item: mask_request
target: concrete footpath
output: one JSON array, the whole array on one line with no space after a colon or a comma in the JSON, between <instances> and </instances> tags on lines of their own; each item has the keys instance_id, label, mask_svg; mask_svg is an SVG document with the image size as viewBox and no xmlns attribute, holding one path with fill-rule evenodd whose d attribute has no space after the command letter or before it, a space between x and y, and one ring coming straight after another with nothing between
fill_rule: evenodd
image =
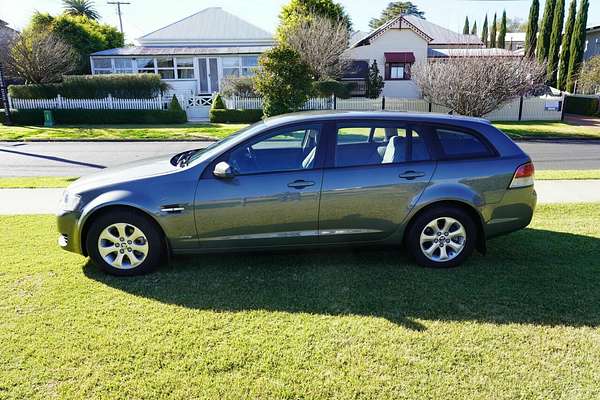
<instances>
[{"instance_id":1,"label":"concrete footpath","mask_svg":"<svg viewBox=\"0 0 600 400\"><path fill-rule=\"evenodd\" d=\"M33 214L51 214L55 213L62 193L64 189L0 189L0 215ZM557 203L592 203L596 202L600 203L600 180L557 180L555 181L537 181L535 185L538 196L538 204Z\"/></svg>"}]
</instances>

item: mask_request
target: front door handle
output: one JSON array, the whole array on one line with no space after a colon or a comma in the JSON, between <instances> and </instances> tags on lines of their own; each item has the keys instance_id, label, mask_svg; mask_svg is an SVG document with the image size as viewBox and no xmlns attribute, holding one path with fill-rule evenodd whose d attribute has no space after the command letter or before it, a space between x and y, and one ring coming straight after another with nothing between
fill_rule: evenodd
<instances>
[{"instance_id":1,"label":"front door handle","mask_svg":"<svg viewBox=\"0 0 600 400\"><path fill-rule=\"evenodd\" d=\"M399 177L403 179L411 180L416 178L425 176L425 173L420 171L416 171L410 170L408 171L406 171L400 174Z\"/></svg>"},{"instance_id":2,"label":"front door handle","mask_svg":"<svg viewBox=\"0 0 600 400\"><path fill-rule=\"evenodd\" d=\"M298 180L297 180L288 184L287 186L291 188L302 189L307 187L312 186L316 183L312 181Z\"/></svg>"}]
</instances>

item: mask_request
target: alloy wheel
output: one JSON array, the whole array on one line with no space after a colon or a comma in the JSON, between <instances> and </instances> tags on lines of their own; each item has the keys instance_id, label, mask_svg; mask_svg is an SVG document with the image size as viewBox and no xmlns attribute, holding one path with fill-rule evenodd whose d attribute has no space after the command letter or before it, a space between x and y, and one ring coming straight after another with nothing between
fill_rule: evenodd
<instances>
[{"instance_id":1,"label":"alloy wheel","mask_svg":"<svg viewBox=\"0 0 600 400\"><path fill-rule=\"evenodd\" d=\"M449 217L438 217L428 223L421 232L420 239L420 248L424 255L429 259L435 262L446 262L452 260L457 257L464 248L466 243L467 237L466 231L463 225L456 219Z\"/></svg>"},{"instance_id":2,"label":"alloy wheel","mask_svg":"<svg viewBox=\"0 0 600 400\"><path fill-rule=\"evenodd\" d=\"M146 259L149 249L148 241L145 234L140 229L133 225L126 223L114 223L103 229L98 238L98 251L102 258L110 265L115 268L122 269L131 269L137 267Z\"/></svg>"}]
</instances>

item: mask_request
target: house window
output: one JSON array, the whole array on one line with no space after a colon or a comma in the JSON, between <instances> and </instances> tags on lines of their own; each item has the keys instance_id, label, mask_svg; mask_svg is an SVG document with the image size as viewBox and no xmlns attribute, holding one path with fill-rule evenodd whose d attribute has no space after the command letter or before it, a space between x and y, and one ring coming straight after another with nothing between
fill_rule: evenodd
<instances>
[{"instance_id":1,"label":"house window","mask_svg":"<svg viewBox=\"0 0 600 400\"><path fill-rule=\"evenodd\" d=\"M224 77L233 76L240 76L240 57L225 57L222 59L223 75Z\"/></svg>"},{"instance_id":2,"label":"house window","mask_svg":"<svg viewBox=\"0 0 600 400\"><path fill-rule=\"evenodd\" d=\"M410 80L410 63L386 63L386 80Z\"/></svg>"},{"instance_id":3,"label":"house window","mask_svg":"<svg viewBox=\"0 0 600 400\"><path fill-rule=\"evenodd\" d=\"M138 73L156 73L154 59L152 58L138 58L137 61L137 67Z\"/></svg>"},{"instance_id":4,"label":"house window","mask_svg":"<svg viewBox=\"0 0 600 400\"><path fill-rule=\"evenodd\" d=\"M96 74L109 74L113 72L112 64L112 60L109 58L93 58L93 73Z\"/></svg>"},{"instance_id":5,"label":"house window","mask_svg":"<svg viewBox=\"0 0 600 400\"><path fill-rule=\"evenodd\" d=\"M158 74L161 76L161 79L175 79L175 68L174 59L170 57L160 57L156 58L156 62Z\"/></svg>"},{"instance_id":6,"label":"house window","mask_svg":"<svg viewBox=\"0 0 600 400\"><path fill-rule=\"evenodd\" d=\"M222 58L222 62L223 74L224 77L231 76L253 76L255 70L258 66L258 56L243 56L241 57L226 57Z\"/></svg>"},{"instance_id":7,"label":"house window","mask_svg":"<svg viewBox=\"0 0 600 400\"><path fill-rule=\"evenodd\" d=\"M120 74L129 74L134 72L133 65L133 60L129 58L115 58L113 60L115 73Z\"/></svg>"},{"instance_id":8,"label":"house window","mask_svg":"<svg viewBox=\"0 0 600 400\"><path fill-rule=\"evenodd\" d=\"M177 72L177 79L194 79L194 71L193 58L176 58Z\"/></svg>"},{"instance_id":9,"label":"house window","mask_svg":"<svg viewBox=\"0 0 600 400\"><path fill-rule=\"evenodd\" d=\"M242 66L242 75L245 76L253 76L255 70L258 66L258 56L243 56L242 58L241 56Z\"/></svg>"}]
</instances>

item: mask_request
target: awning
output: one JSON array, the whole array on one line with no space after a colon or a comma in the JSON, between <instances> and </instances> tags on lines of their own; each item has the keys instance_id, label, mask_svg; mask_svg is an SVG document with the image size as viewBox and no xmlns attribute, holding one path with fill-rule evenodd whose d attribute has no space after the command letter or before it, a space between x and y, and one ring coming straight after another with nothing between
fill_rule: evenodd
<instances>
[{"instance_id":1,"label":"awning","mask_svg":"<svg viewBox=\"0 0 600 400\"><path fill-rule=\"evenodd\" d=\"M415 62L415 58L414 53L410 52L386 52L385 54L384 52L385 60L386 62L391 63L413 63Z\"/></svg>"}]
</instances>

